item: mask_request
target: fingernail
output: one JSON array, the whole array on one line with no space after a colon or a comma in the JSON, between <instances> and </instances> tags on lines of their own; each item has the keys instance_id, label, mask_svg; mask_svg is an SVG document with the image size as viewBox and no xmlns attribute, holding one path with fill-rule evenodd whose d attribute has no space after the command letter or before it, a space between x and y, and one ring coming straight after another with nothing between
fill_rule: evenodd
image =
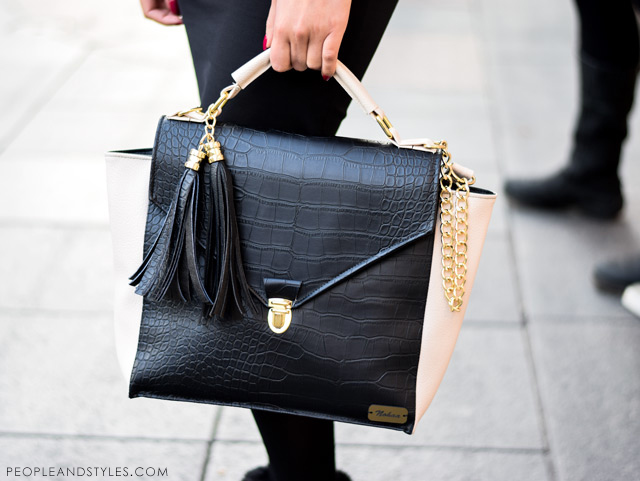
<instances>
[{"instance_id":1,"label":"fingernail","mask_svg":"<svg viewBox=\"0 0 640 481\"><path fill-rule=\"evenodd\" d=\"M325 81L329 81L331 77L323 75L322 76L323 80Z\"/></svg>"},{"instance_id":2,"label":"fingernail","mask_svg":"<svg viewBox=\"0 0 640 481\"><path fill-rule=\"evenodd\" d=\"M263 41L263 51L266 50L267 46L267 44L268 40L266 35L265 34Z\"/></svg>"},{"instance_id":3,"label":"fingernail","mask_svg":"<svg viewBox=\"0 0 640 481\"><path fill-rule=\"evenodd\" d=\"M177 2L177 0L169 0L169 7L171 11L174 15L180 15L180 11L179 6Z\"/></svg>"}]
</instances>

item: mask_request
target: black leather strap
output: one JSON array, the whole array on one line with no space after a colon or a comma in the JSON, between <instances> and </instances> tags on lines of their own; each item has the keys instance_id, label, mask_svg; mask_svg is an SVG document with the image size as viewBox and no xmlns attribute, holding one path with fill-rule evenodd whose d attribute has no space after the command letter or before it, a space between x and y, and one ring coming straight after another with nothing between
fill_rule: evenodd
<instances>
[{"instance_id":1,"label":"black leather strap","mask_svg":"<svg viewBox=\"0 0 640 481\"><path fill-rule=\"evenodd\" d=\"M293 280L269 278L264 278L264 287L267 298L280 298L295 301L298 295L302 282Z\"/></svg>"}]
</instances>

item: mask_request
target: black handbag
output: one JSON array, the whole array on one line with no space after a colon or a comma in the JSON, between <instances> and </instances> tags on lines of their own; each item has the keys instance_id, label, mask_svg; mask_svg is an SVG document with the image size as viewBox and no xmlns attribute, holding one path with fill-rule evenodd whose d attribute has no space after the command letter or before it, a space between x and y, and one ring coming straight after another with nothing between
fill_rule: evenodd
<instances>
[{"instance_id":1,"label":"black handbag","mask_svg":"<svg viewBox=\"0 0 640 481\"><path fill-rule=\"evenodd\" d=\"M340 64L335 77L373 115L391 140L387 143L344 138L310 137L216 123L223 106L269 66L268 50L234 73L235 81L205 113L198 108L160 119L151 158L143 151L108 155L111 212L115 249L122 252L129 227L119 227L131 205L115 177L135 178L129 171L136 166L138 179L149 173L143 261L130 280L144 300L140 307L120 285L119 292L127 301L116 301L116 317L141 318L136 356L130 379L130 396L208 403L283 412L402 430L410 434L430 403L446 369L464 315L495 195L470 186L471 173L452 164L445 144L425 140L404 142L354 76Z\"/></svg>"}]
</instances>

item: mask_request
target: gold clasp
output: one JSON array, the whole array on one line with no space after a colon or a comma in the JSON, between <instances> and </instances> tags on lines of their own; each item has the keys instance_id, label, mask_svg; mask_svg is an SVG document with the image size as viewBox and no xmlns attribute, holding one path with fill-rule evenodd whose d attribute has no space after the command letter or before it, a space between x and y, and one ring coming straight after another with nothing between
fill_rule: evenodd
<instances>
[{"instance_id":1,"label":"gold clasp","mask_svg":"<svg viewBox=\"0 0 640 481\"><path fill-rule=\"evenodd\" d=\"M280 334L285 332L290 326L292 318L292 313L291 309L292 305L292 301L280 298L272 298L267 301L270 308L268 315L268 323L271 330L275 333Z\"/></svg>"},{"instance_id":2,"label":"gold clasp","mask_svg":"<svg viewBox=\"0 0 640 481\"><path fill-rule=\"evenodd\" d=\"M393 139L394 137L393 132L392 134L391 130L393 127L390 121L389 120L386 116L382 116L377 113L375 113L374 117L389 139Z\"/></svg>"},{"instance_id":3,"label":"gold clasp","mask_svg":"<svg viewBox=\"0 0 640 481\"><path fill-rule=\"evenodd\" d=\"M229 88L222 90L219 98L212 104L207 108L207 113L209 117L216 115L217 111L222 109L225 105L229 99L230 92Z\"/></svg>"}]
</instances>

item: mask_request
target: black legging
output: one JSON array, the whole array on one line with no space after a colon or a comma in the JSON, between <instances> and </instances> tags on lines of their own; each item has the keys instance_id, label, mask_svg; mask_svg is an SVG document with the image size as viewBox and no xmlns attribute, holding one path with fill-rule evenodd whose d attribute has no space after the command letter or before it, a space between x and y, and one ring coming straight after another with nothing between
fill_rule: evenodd
<instances>
[{"instance_id":1,"label":"black legging","mask_svg":"<svg viewBox=\"0 0 640 481\"><path fill-rule=\"evenodd\" d=\"M637 68L640 58L640 52L637 22L633 7L638 5L640 1L628 0L612 0L606 2L602 0L575 0L580 18L580 39L582 52L606 67L617 69Z\"/></svg>"},{"instance_id":2,"label":"black legging","mask_svg":"<svg viewBox=\"0 0 640 481\"><path fill-rule=\"evenodd\" d=\"M275 129L308 135L334 135L345 115L351 99L335 81L324 82L319 71L277 73L269 70L227 104L219 120L259 129ZM179 0L190 44L199 87L202 105L207 106L218 97L221 89L232 83L231 72L261 52L270 2L266 0L223 1L219 0ZM331 481L335 474L335 456L333 422L329 421L254 410L254 415L270 459L270 473L274 481ZM364 75L396 5L397 0L353 0L349 21L338 56L359 79Z\"/></svg>"}]
</instances>

